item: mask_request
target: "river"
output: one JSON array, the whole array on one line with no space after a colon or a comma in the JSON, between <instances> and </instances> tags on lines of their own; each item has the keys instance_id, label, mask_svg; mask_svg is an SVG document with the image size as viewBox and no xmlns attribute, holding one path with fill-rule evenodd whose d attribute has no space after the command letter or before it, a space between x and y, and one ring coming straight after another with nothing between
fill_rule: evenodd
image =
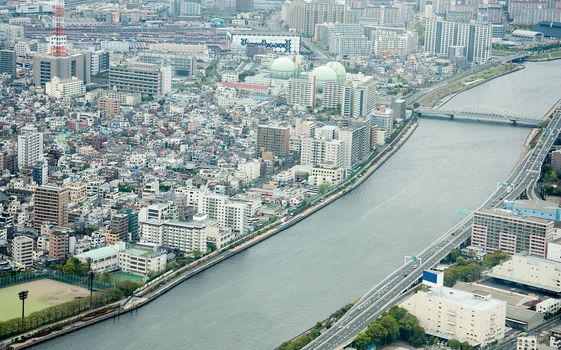
<instances>
[{"instance_id":1,"label":"river","mask_svg":"<svg viewBox=\"0 0 561 350\"><path fill-rule=\"evenodd\" d=\"M271 349L309 327L335 310L359 296L403 262L405 256L417 253L462 218L461 211L475 209L508 174L517 159L529 129L508 126L432 120L422 120L418 128L407 143L378 171L359 188L300 223L268 240L192 278L139 311L116 320L109 320L37 346L33 349L133 349L137 350L198 349ZM457 96L447 104L452 107L486 105L504 108L541 117L561 95L561 61L545 63L529 63L526 69L484 84Z\"/></svg>"}]
</instances>

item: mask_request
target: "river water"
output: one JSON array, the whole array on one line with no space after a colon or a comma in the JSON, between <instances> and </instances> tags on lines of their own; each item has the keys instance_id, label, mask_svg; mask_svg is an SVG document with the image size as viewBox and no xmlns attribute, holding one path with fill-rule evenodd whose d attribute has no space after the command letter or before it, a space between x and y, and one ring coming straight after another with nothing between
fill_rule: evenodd
<instances>
[{"instance_id":1,"label":"river water","mask_svg":"<svg viewBox=\"0 0 561 350\"><path fill-rule=\"evenodd\" d=\"M377 172L356 190L300 223L270 239L192 278L134 314L124 316L117 320L109 320L40 345L34 349L133 349L137 350L194 349L271 349L304 330L362 294L403 262L405 256L417 253L462 218L461 212L475 208L489 196L499 182L504 179L515 163L529 129L506 126L431 120L423 120L409 141ZM528 64L526 69L487 83L459 95L449 102L447 107L484 105L500 107L539 117L561 96L561 61L546 63Z\"/></svg>"}]
</instances>

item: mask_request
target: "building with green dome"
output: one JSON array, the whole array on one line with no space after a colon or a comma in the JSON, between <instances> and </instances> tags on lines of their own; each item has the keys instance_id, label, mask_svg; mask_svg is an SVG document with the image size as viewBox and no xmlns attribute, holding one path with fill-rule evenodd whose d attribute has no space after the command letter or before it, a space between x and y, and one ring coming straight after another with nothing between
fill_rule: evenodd
<instances>
[{"instance_id":1,"label":"building with green dome","mask_svg":"<svg viewBox=\"0 0 561 350\"><path fill-rule=\"evenodd\" d=\"M336 61L332 61L326 64L326 65L334 70L337 76L337 82L341 83L345 83L346 81L346 70L344 66L340 63Z\"/></svg>"},{"instance_id":2,"label":"building with green dome","mask_svg":"<svg viewBox=\"0 0 561 350\"><path fill-rule=\"evenodd\" d=\"M317 67L310 73L316 77L316 85L318 93L323 91L323 86L325 82L337 82L338 80L337 74L334 69L326 65Z\"/></svg>"},{"instance_id":3,"label":"building with green dome","mask_svg":"<svg viewBox=\"0 0 561 350\"><path fill-rule=\"evenodd\" d=\"M279 57L273 61L270 68L270 72L271 78L276 79L280 79L287 80L298 76L298 66L294 61L287 57Z\"/></svg>"}]
</instances>

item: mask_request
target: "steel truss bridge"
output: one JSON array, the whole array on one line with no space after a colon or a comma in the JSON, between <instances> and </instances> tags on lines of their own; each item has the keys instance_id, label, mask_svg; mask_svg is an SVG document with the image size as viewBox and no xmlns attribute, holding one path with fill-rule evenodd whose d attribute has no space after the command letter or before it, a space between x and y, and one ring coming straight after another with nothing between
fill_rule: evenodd
<instances>
[{"instance_id":1,"label":"steel truss bridge","mask_svg":"<svg viewBox=\"0 0 561 350\"><path fill-rule=\"evenodd\" d=\"M542 120L523 115L504 109L481 105L476 106L466 106L458 109L452 108L420 108L414 111L418 117L425 118L460 120L479 122L498 123L505 123L528 127L535 127L540 126Z\"/></svg>"}]
</instances>

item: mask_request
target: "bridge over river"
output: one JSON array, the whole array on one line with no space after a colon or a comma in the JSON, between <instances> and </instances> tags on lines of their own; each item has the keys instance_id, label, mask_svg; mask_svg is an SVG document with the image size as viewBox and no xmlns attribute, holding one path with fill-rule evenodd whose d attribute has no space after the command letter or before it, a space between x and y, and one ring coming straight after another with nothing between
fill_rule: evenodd
<instances>
[{"instance_id":1,"label":"bridge over river","mask_svg":"<svg viewBox=\"0 0 561 350\"><path fill-rule=\"evenodd\" d=\"M477 122L498 123L506 123L519 126L532 127L537 127L541 124L541 120L503 109L489 106L480 105L478 106L467 106L460 108L418 108L415 112L418 117L425 118L447 119L458 120L464 120Z\"/></svg>"}]
</instances>

